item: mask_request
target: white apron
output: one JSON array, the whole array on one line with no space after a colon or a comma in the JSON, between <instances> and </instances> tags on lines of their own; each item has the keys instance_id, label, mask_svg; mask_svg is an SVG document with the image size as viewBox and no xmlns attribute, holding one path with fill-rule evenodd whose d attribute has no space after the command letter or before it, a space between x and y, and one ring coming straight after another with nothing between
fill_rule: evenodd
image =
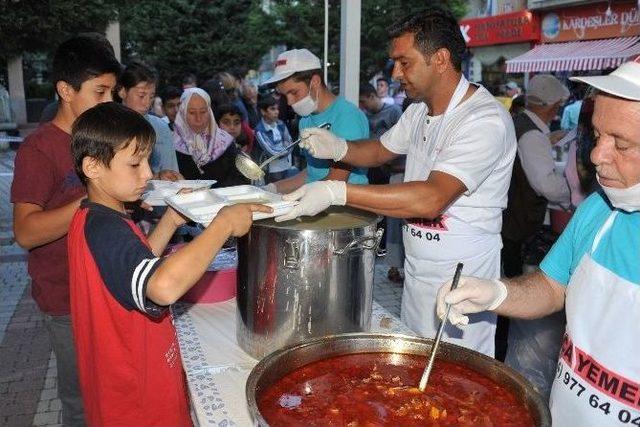
<instances>
[{"instance_id":1,"label":"white apron","mask_svg":"<svg viewBox=\"0 0 640 427\"><path fill-rule=\"evenodd\" d=\"M439 288L443 283L452 278L458 261L464 263L463 274L485 278L498 278L500 273L500 259L501 239L499 234L490 234L450 215L445 212L439 221L407 220L403 228L403 240L405 247L405 281L403 293L401 314L403 322L418 334L428 337L434 337L440 324L436 314L436 295ZM441 135L447 113L460 103L468 89L470 83L462 76L445 112L442 116L436 132L423 132L424 144L411 144L408 150L404 182L425 181L431 172L439 153L447 140L446 135ZM493 357L496 315L486 312L470 316L470 323L463 330L448 324L443 335L444 340L476 350Z\"/></svg>"},{"instance_id":2,"label":"white apron","mask_svg":"<svg viewBox=\"0 0 640 427\"><path fill-rule=\"evenodd\" d=\"M573 427L640 426L640 287L618 276L595 262L593 255L601 239L612 225L618 213L617 209L611 214L594 239L590 252L584 255L571 278L566 290L566 308L567 326L550 399L553 427Z\"/></svg>"}]
</instances>

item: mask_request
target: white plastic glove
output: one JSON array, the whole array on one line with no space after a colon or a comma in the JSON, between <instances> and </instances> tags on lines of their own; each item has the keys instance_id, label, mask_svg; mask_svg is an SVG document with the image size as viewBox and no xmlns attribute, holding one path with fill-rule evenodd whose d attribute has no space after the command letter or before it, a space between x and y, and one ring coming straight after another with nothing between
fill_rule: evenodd
<instances>
[{"instance_id":1,"label":"white plastic glove","mask_svg":"<svg viewBox=\"0 0 640 427\"><path fill-rule=\"evenodd\" d=\"M269 183L261 187L260 188L265 191L273 193L278 194L277 186L273 183Z\"/></svg>"},{"instance_id":2,"label":"white plastic glove","mask_svg":"<svg viewBox=\"0 0 640 427\"><path fill-rule=\"evenodd\" d=\"M437 295L437 314L439 318L443 318L446 311L446 304L451 304L451 308L449 316L449 320L454 326L468 325L469 319L465 314L476 313L488 310L493 310L500 306L507 296L507 289L505 284L499 280L495 279L491 280L467 276L459 279L458 287L452 291L450 290L452 283L451 279L439 288Z\"/></svg>"},{"instance_id":3,"label":"white plastic glove","mask_svg":"<svg viewBox=\"0 0 640 427\"><path fill-rule=\"evenodd\" d=\"M283 199L288 201L299 200L299 204L286 214L275 218L276 222L287 221L302 216L312 216L318 214L332 205L346 205L346 183L343 181L317 181L305 185L293 192L283 196Z\"/></svg>"},{"instance_id":4,"label":"white plastic glove","mask_svg":"<svg viewBox=\"0 0 640 427\"><path fill-rule=\"evenodd\" d=\"M346 155L348 148L346 140L337 136L328 130L321 128L308 128L302 130L300 134L301 140L300 147L305 149L314 157L320 159L331 159L337 162L341 160Z\"/></svg>"}]
</instances>

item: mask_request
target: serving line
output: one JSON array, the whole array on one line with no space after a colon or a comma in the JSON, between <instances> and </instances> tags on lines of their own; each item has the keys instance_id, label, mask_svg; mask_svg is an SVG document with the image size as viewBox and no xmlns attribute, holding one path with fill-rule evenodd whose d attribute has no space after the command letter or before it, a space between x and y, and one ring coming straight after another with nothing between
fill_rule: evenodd
<instances>
[{"instance_id":1,"label":"serving line","mask_svg":"<svg viewBox=\"0 0 640 427\"><path fill-rule=\"evenodd\" d=\"M238 345L236 339L236 298L224 302L209 304L194 304L178 303L173 306L174 322L176 328L193 411L197 424L201 426L244 426L252 424L245 397L245 384L249 374L258 361L247 354ZM400 320L374 301L372 309L371 332L392 333L416 335L402 324Z\"/></svg>"}]
</instances>

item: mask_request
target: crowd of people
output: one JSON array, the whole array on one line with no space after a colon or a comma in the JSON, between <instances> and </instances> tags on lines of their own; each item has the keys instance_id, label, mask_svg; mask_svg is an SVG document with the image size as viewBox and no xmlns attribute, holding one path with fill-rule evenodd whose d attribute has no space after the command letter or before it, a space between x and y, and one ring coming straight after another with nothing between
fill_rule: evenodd
<instances>
[{"instance_id":1,"label":"crowd of people","mask_svg":"<svg viewBox=\"0 0 640 427\"><path fill-rule=\"evenodd\" d=\"M466 46L454 16L437 6L401 19L389 30L392 77L377 77L360 87L359 106L333 93L323 77L320 59L306 48L280 53L272 77L261 87L225 71L199 83L195 75L184 76L182 87L160 87L157 71L140 61L121 66L104 38L80 35L60 45L53 60L53 80L59 100L42 125L22 143L17 155L11 195L16 241L27 250L34 299L43 312L57 362L64 425L191 425L176 336L167 307L194 285L227 239L248 232L254 212L270 212L270 207L245 203L224 208L204 231L169 258L161 254L184 219L170 208L158 216L152 232L144 234L132 220L129 211L145 190L149 179L212 179L221 187L250 183L235 167L234 157L241 151L258 162L276 153L287 153L269 165L262 187L299 203L276 222L314 215L333 205L347 205L386 216L389 278L403 284L402 321L420 336L434 337L447 303L452 307L451 323L445 330L445 339L495 358L497 314L528 320L565 312L561 319L539 324L513 322L506 361L527 376L543 394L550 395L554 425L611 425L605 410L595 415L555 373L557 369L584 383L601 402L613 398L619 410L634 415L631 387L639 381L637 326L640 271L637 261L640 166L640 62L628 62L610 75L577 79L600 90L596 96L565 106L561 125L567 129L576 128L575 137L551 133L551 125L571 95L565 84L549 74L536 75L524 93L513 81L503 85L512 110L481 85L468 82L460 69ZM523 275L526 254L543 226L549 203L577 213L535 272ZM574 159L560 176L552 153L554 145L567 143ZM465 265L458 289L450 291L450 279L459 261ZM603 380L583 372L585 360L609 376ZM628 383L627 391L612 390L611 378ZM299 152L289 146L300 136ZM603 191L593 192L594 179ZM591 111L595 133L590 133Z\"/></svg>"}]
</instances>

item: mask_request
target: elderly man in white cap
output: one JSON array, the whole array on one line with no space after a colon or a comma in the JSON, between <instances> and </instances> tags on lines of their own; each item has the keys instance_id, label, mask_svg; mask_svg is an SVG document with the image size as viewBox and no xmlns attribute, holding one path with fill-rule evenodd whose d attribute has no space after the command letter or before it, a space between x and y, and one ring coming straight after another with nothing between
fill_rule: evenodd
<instances>
[{"instance_id":1,"label":"elderly man in white cap","mask_svg":"<svg viewBox=\"0 0 640 427\"><path fill-rule=\"evenodd\" d=\"M344 138L353 139L367 138L369 134L368 120L362 111L343 97L334 95L327 87L323 79L323 74L319 58L307 49L294 49L282 53L277 57L274 75L264 83L269 86L274 86L300 118L299 129L313 128L325 123L330 124L332 132ZM347 182L353 184L367 184L367 168L356 168L330 160L313 157L307 151L303 151L306 157L307 168L296 175L267 185L265 189L273 192L290 193L305 184L321 180L331 180Z\"/></svg>"},{"instance_id":2,"label":"elderly man in white cap","mask_svg":"<svg viewBox=\"0 0 640 427\"><path fill-rule=\"evenodd\" d=\"M513 81L510 81L505 84L505 94L512 99L516 97L521 94L521 90L517 83Z\"/></svg>"},{"instance_id":3,"label":"elderly man in white cap","mask_svg":"<svg viewBox=\"0 0 640 427\"><path fill-rule=\"evenodd\" d=\"M550 132L549 125L569 95L568 90L555 76L548 75L537 75L531 79L526 96L526 109L514 118L514 125L518 142L518 148L510 184L507 209L503 212L502 235L503 241L502 258L505 275L510 277L522 274L523 259L521 254L524 245L543 225L548 202L569 206L570 202L570 191L566 179L555 171L555 161L551 154L552 146L549 136Z\"/></svg>"},{"instance_id":4,"label":"elderly man in white cap","mask_svg":"<svg viewBox=\"0 0 640 427\"><path fill-rule=\"evenodd\" d=\"M438 315L443 316L447 304L451 304L450 321L455 324L465 325L468 314L490 310L502 315L521 318L537 318L566 308L567 323L550 400L553 425L597 427L640 423L640 197L640 61L624 63L608 76L577 77L572 80L584 82L599 90L592 119L597 143L591 154L602 191L593 194L580 205L568 226L541 264L539 271L520 277L501 280L486 280L473 277L461 277L457 290L451 291L449 282L442 286L438 294Z\"/></svg>"}]
</instances>

